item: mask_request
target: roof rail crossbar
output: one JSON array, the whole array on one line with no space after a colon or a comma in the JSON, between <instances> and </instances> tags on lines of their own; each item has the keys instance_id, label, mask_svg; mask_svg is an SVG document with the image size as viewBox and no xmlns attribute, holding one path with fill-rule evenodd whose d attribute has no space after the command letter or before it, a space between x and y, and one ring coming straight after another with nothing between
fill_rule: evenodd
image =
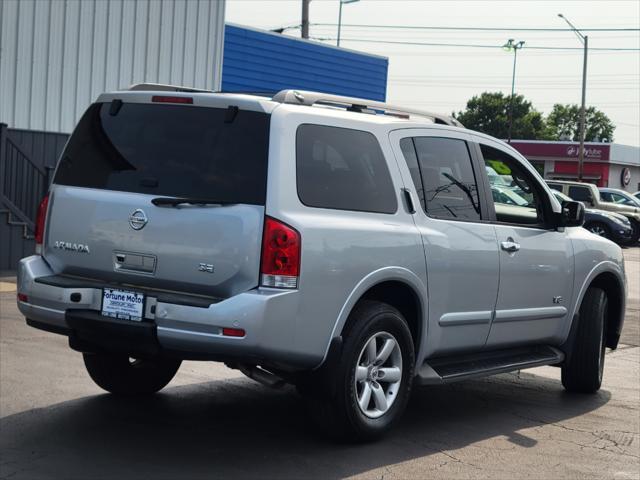
<instances>
[{"instance_id":1,"label":"roof rail crossbar","mask_svg":"<svg viewBox=\"0 0 640 480\"><path fill-rule=\"evenodd\" d=\"M127 90L132 91L166 91L181 92L204 93L215 93L211 90L199 89L190 87L171 85L167 84L145 83L137 83L139 84L134 84L127 88Z\"/></svg>"},{"instance_id":2,"label":"roof rail crossbar","mask_svg":"<svg viewBox=\"0 0 640 480\"><path fill-rule=\"evenodd\" d=\"M413 116L425 117L431 119L434 123L460 127L464 128L462 124L453 117L449 116L421 110L410 109L403 107L391 105L387 103L364 99L330 94L317 92L294 90L282 90L275 95L272 100L280 103L311 106L318 104L334 106L344 107L352 111L364 111L370 113L381 111L385 114L402 118L404 117Z\"/></svg>"}]
</instances>

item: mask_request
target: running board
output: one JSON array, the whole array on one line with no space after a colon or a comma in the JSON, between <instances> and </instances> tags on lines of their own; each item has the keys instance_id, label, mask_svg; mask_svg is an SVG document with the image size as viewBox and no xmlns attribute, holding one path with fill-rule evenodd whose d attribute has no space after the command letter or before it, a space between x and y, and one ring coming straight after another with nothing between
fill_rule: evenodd
<instances>
[{"instance_id":1,"label":"running board","mask_svg":"<svg viewBox=\"0 0 640 480\"><path fill-rule=\"evenodd\" d=\"M417 373L416 382L421 385L448 383L463 380L482 377L545 365L551 365L561 363L564 359L564 353L556 348L549 346L534 346L482 352L471 354L430 359L426 360Z\"/></svg>"}]
</instances>

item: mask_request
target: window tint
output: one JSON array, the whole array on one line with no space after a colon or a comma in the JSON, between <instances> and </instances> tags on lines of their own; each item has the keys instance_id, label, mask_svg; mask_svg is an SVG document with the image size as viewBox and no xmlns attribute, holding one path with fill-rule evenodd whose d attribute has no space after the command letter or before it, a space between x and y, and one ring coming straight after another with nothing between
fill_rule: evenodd
<instances>
[{"instance_id":1,"label":"window tint","mask_svg":"<svg viewBox=\"0 0 640 480\"><path fill-rule=\"evenodd\" d=\"M540 192L540 187L530 174L520 164L518 160L499 150L480 144L481 149L486 165L498 173L503 182L499 183L495 182L492 176L488 176L493 198L497 221L506 223L525 224L536 224L543 223L543 213L544 209L543 196Z\"/></svg>"},{"instance_id":2,"label":"window tint","mask_svg":"<svg viewBox=\"0 0 640 480\"><path fill-rule=\"evenodd\" d=\"M608 192L600 192L600 199L606 202L613 202L613 195Z\"/></svg>"},{"instance_id":3,"label":"window tint","mask_svg":"<svg viewBox=\"0 0 640 480\"><path fill-rule=\"evenodd\" d=\"M54 182L58 184L177 197L196 197L234 203L265 204L270 116L263 113L240 110L230 122L227 116L227 109L221 109L161 104L143 104L125 103L117 110L110 112L110 104L93 104L83 116L65 148Z\"/></svg>"},{"instance_id":4,"label":"window tint","mask_svg":"<svg viewBox=\"0 0 640 480\"><path fill-rule=\"evenodd\" d=\"M591 193L591 191L588 187L574 186L569 186L568 194L573 200L585 202L592 204L593 200Z\"/></svg>"},{"instance_id":5,"label":"window tint","mask_svg":"<svg viewBox=\"0 0 640 480\"><path fill-rule=\"evenodd\" d=\"M423 198L426 211L428 215L438 218L448 218L462 220L480 220L480 208L477 185L474 174L471 158L466 144L463 140L429 137L414 137L414 142L424 190Z\"/></svg>"},{"instance_id":6,"label":"window tint","mask_svg":"<svg viewBox=\"0 0 640 480\"><path fill-rule=\"evenodd\" d=\"M305 205L314 207L383 213L395 213L397 209L396 196L383 153L375 136L368 132L349 129L308 124L298 127L296 140L297 182L298 196Z\"/></svg>"},{"instance_id":7,"label":"window tint","mask_svg":"<svg viewBox=\"0 0 640 480\"><path fill-rule=\"evenodd\" d=\"M417 156L412 138L404 138L400 140L400 146L412 177L420 203L425 209L424 190L419 168Z\"/></svg>"}]
</instances>

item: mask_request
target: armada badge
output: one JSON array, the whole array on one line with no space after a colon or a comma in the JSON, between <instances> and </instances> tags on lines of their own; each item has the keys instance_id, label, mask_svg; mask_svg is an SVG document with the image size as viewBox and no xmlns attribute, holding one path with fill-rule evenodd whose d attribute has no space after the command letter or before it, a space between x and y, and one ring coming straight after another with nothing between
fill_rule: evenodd
<instances>
[{"instance_id":1,"label":"armada badge","mask_svg":"<svg viewBox=\"0 0 640 480\"><path fill-rule=\"evenodd\" d=\"M54 241L54 248L55 248L67 251L72 251L80 253L90 253L90 249L89 249L88 245L77 243L62 241Z\"/></svg>"}]
</instances>

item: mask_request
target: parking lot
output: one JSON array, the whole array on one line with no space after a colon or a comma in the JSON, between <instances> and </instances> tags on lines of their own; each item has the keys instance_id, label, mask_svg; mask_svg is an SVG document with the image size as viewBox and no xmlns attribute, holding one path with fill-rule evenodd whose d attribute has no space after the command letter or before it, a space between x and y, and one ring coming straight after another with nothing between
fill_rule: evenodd
<instances>
[{"instance_id":1,"label":"parking lot","mask_svg":"<svg viewBox=\"0 0 640 480\"><path fill-rule=\"evenodd\" d=\"M122 400L103 393L86 375L80 354L68 350L66 338L28 328L15 306L15 284L7 277L0 286L0 478L189 478L214 477L259 478L546 478L595 478L638 479L640 475L640 248L625 249L629 291L626 319L620 349L607 355L603 389L594 396L568 395L562 390L558 368L545 367L447 386L417 389L399 428L379 443L364 445L332 444L315 435L307 421L302 403L292 388L274 392L219 364L185 362L175 380L156 397L138 400Z\"/></svg>"}]
</instances>

